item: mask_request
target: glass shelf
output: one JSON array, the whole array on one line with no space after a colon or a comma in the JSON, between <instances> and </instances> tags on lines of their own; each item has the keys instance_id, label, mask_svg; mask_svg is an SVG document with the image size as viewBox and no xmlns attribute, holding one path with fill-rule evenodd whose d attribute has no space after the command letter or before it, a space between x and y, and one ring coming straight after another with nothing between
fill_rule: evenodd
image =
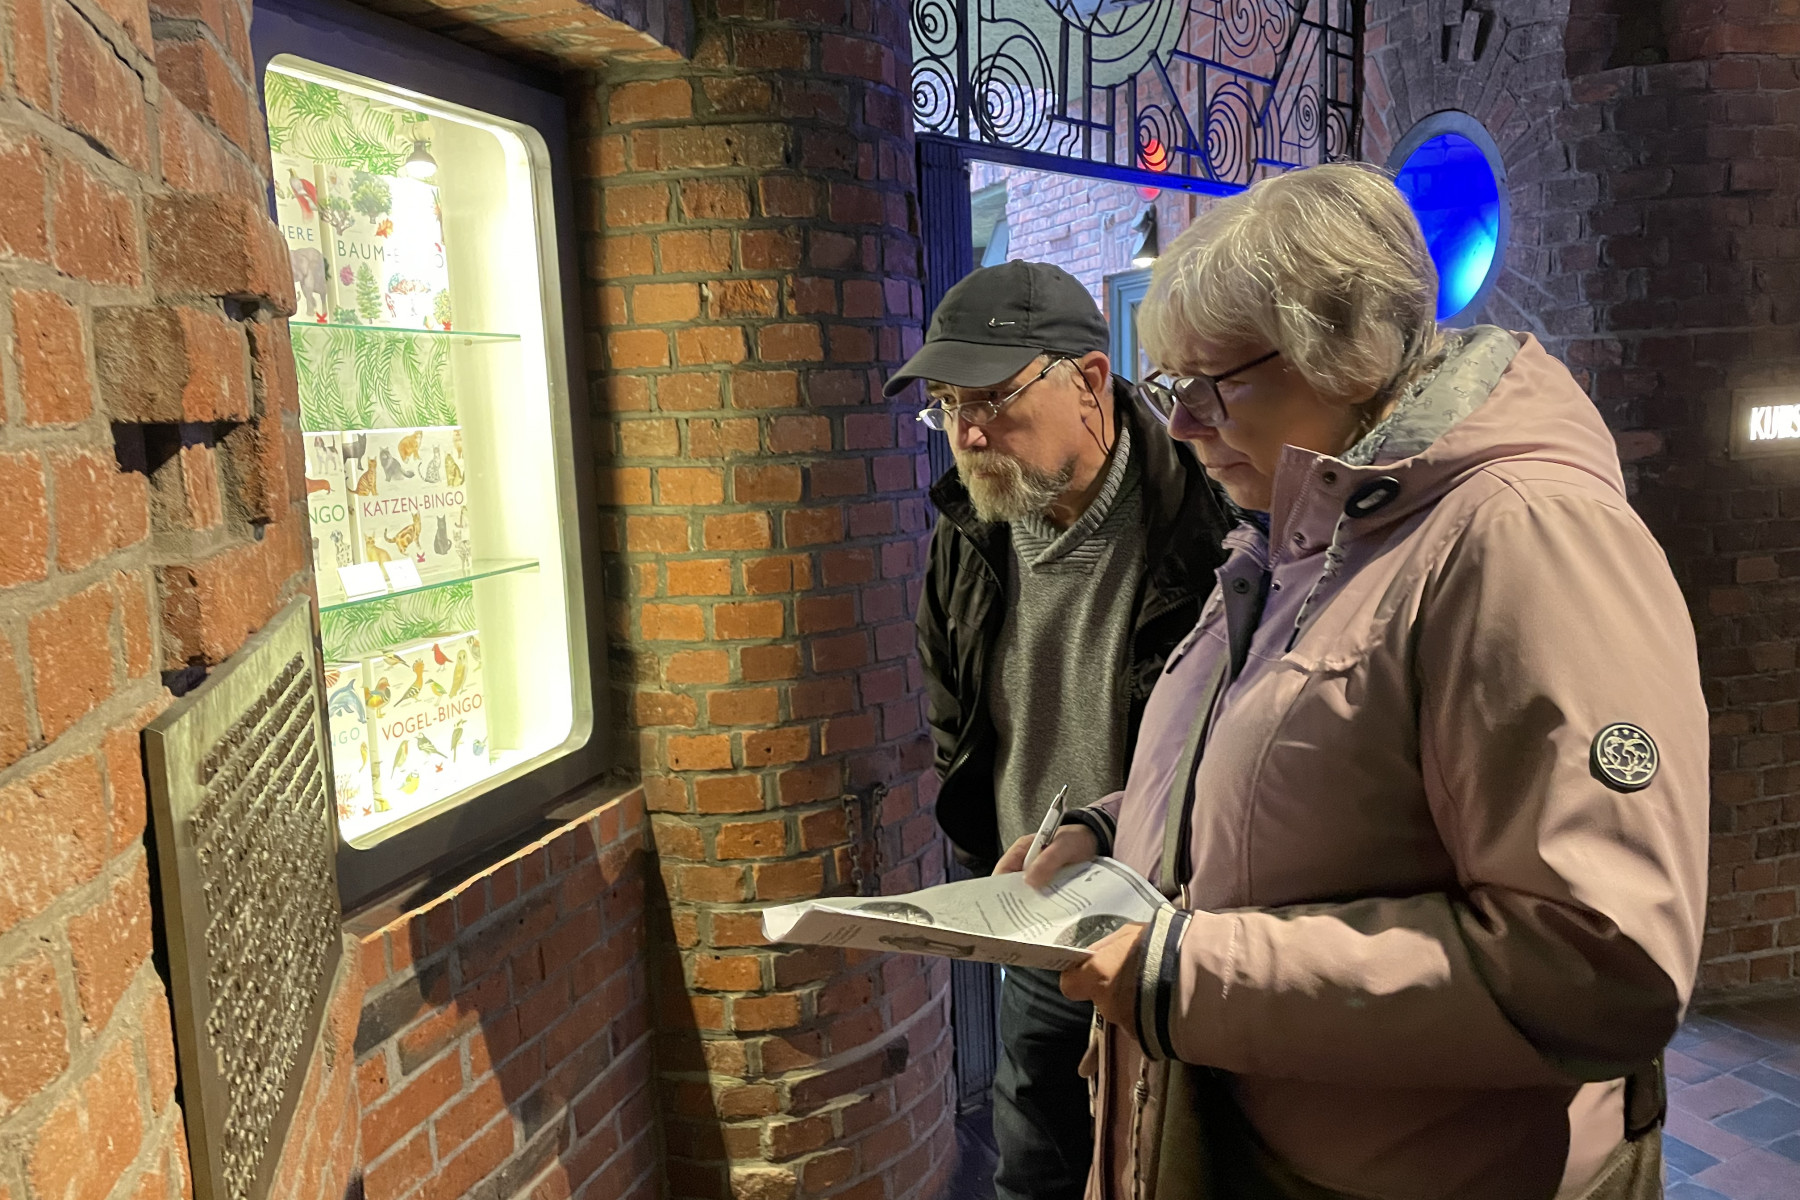
<instances>
[{"instance_id":1,"label":"glass shelf","mask_svg":"<svg viewBox=\"0 0 1800 1200\"><path fill-rule=\"evenodd\" d=\"M295 318L290 320L290 331L308 329L346 330L354 333L383 334L398 334L429 338L447 339L464 338L477 341L496 342L519 342L522 338L519 334L458 329L443 330L409 327L394 327L371 325L308 321Z\"/></svg>"},{"instance_id":2,"label":"glass shelf","mask_svg":"<svg viewBox=\"0 0 1800 1200\"><path fill-rule=\"evenodd\" d=\"M321 613L348 609L392 599L398 596L411 595L508 574L538 570L538 559L505 559L483 560L477 559L469 571L423 577L420 586L400 588L361 596L351 599L339 599L320 603Z\"/></svg>"}]
</instances>

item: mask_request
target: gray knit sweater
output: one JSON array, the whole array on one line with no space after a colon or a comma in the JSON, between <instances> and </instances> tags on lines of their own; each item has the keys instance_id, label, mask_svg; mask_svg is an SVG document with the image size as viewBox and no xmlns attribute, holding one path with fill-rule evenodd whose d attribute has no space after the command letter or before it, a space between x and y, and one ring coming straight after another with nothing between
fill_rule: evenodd
<instances>
[{"instance_id":1,"label":"gray knit sweater","mask_svg":"<svg viewBox=\"0 0 1800 1200\"><path fill-rule=\"evenodd\" d=\"M1123 677L1137 596L1145 568L1145 539L1139 464L1131 451L1129 426L1122 421L1101 490L1083 514L1065 531L1036 516L1010 523L1013 568L1008 574L1006 616L994 652L990 710L999 737L994 786L1001 847L1035 830L1055 792L1066 782L1069 808L1086 805L1123 786L1127 711Z\"/></svg>"}]
</instances>

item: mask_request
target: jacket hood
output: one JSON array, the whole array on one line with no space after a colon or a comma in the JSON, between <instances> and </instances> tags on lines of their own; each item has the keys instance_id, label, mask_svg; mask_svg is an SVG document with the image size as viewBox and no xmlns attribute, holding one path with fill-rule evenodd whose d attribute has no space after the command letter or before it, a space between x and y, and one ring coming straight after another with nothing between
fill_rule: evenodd
<instances>
[{"instance_id":1,"label":"jacket hood","mask_svg":"<svg viewBox=\"0 0 1800 1200\"><path fill-rule=\"evenodd\" d=\"M1275 553L1298 549L1296 556L1380 531L1431 505L1472 474L1507 463L1547 462L1587 472L1623 497L1626 491L1614 441L1594 406L1566 368L1528 334L1514 334L1490 325L1452 333L1440 362L1366 438L1339 457L1287 446L1277 467L1269 537ZM1367 502L1360 508L1349 503L1360 492Z\"/></svg>"}]
</instances>

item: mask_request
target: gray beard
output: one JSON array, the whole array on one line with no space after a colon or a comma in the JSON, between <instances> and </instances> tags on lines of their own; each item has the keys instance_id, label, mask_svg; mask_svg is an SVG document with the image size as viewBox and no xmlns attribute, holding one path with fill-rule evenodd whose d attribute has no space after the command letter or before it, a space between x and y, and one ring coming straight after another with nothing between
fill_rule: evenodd
<instances>
[{"instance_id":1,"label":"gray beard","mask_svg":"<svg viewBox=\"0 0 1800 1200\"><path fill-rule=\"evenodd\" d=\"M1031 515L1042 515L1064 493L1073 477L1075 464L1071 460L1055 473L1035 468L1009 456L989 451L969 451L955 454L960 476L979 519L987 523L1010 522Z\"/></svg>"}]
</instances>

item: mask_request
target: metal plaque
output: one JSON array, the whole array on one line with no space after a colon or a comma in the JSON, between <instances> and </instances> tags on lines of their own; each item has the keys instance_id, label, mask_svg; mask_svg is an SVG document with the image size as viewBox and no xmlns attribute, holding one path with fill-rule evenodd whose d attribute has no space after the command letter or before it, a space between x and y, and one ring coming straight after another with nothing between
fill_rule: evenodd
<instances>
[{"instance_id":1,"label":"metal plaque","mask_svg":"<svg viewBox=\"0 0 1800 1200\"><path fill-rule=\"evenodd\" d=\"M325 736L310 599L292 602L203 684L151 723L144 737L171 977L179 1065L196 1200L259 1200L267 1195L323 1019L328 992L341 952L341 923L335 872L336 836L325 779Z\"/></svg>"}]
</instances>

